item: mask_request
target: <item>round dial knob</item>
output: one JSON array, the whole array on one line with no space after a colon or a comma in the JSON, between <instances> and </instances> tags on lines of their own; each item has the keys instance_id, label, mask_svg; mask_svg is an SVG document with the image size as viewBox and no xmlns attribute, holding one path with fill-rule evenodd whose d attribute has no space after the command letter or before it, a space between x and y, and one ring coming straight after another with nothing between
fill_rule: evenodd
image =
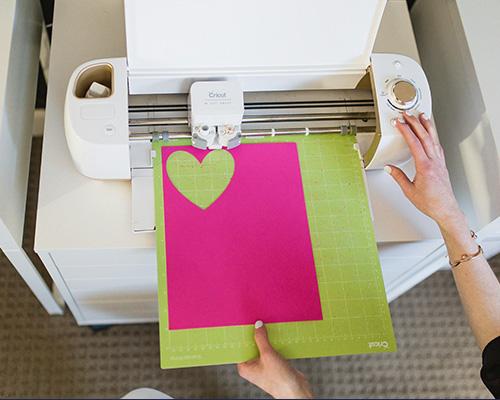
<instances>
[{"instance_id":1,"label":"round dial knob","mask_svg":"<svg viewBox=\"0 0 500 400\"><path fill-rule=\"evenodd\" d=\"M399 109L407 110L415 106L416 102L417 104L418 96L417 91L415 87L411 82L404 80L397 80L392 82L390 86L390 101L393 106Z\"/></svg>"}]
</instances>

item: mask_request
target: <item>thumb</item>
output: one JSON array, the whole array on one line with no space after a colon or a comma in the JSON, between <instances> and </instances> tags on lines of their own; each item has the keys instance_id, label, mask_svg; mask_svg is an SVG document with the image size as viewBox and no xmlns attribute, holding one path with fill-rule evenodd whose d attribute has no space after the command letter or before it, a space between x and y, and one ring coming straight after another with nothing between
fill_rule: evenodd
<instances>
[{"instance_id":1,"label":"thumb","mask_svg":"<svg viewBox=\"0 0 500 400\"><path fill-rule=\"evenodd\" d=\"M237 370L240 376L241 377L247 380L252 381L254 380L256 375L258 371L259 363L259 359L254 359L249 361L248 361L237 364Z\"/></svg>"},{"instance_id":2,"label":"thumb","mask_svg":"<svg viewBox=\"0 0 500 400\"><path fill-rule=\"evenodd\" d=\"M260 355L274 351L273 347L269 341L266 327L262 321L257 321L255 324L255 341L259 351Z\"/></svg>"},{"instance_id":3,"label":"thumb","mask_svg":"<svg viewBox=\"0 0 500 400\"><path fill-rule=\"evenodd\" d=\"M385 166L384 169L387 173L391 175L392 177L398 184L401 188L404 194L408 196L408 195L411 190L413 186L413 184L402 170L400 168L390 165L392 166Z\"/></svg>"}]
</instances>

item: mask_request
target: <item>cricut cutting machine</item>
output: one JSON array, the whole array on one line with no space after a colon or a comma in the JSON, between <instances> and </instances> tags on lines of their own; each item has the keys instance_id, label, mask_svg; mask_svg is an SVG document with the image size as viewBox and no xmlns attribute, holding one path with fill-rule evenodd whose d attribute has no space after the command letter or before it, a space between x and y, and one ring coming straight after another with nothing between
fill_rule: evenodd
<instances>
[{"instance_id":1,"label":"cricut cutting machine","mask_svg":"<svg viewBox=\"0 0 500 400\"><path fill-rule=\"evenodd\" d=\"M133 229L138 232L154 230L153 206L143 207L153 202L151 151L151 141L156 139L191 138L193 146L204 149L231 148L239 145L242 137L275 135L340 133L356 134L366 169L382 168L387 164L403 164L411 158L410 153L401 136L390 123L402 112L431 114L431 95L425 75L416 61L398 54L371 54L386 0L304 1L255 0L251 3L227 0L206 1L202 0L125 0L127 57L92 60L78 67L69 80L65 103L65 132L72 158L78 170L89 178L132 180Z\"/></svg>"}]
</instances>

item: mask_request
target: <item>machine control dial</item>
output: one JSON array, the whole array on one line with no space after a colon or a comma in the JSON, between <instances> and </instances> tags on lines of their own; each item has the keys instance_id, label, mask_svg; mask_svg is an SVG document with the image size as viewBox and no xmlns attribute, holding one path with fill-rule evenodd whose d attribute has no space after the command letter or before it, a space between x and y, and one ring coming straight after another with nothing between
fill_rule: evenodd
<instances>
[{"instance_id":1,"label":"machine control dial","mask_svg":"<svg viewBox=\"0 0 500 400\"><path fill-rule=\"evenodd\" d=\"M417 104L418 100L418 94L417 90L412 82L405 80L398 79L393 81L389 83L389 100L392 105L396 108L402 110L408 110L412 108Z\"/></svg>"}]
</instances>

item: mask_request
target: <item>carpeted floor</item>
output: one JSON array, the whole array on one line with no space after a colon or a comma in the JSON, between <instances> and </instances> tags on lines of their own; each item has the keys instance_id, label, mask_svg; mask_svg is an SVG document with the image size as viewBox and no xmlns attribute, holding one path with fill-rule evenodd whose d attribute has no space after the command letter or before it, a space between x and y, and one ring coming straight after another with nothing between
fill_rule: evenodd
<instances>
[{"instance_id":1,"label":"carpeted floor","mask_svg":"<svg viewBox=\"0 0 500 400\"><path fill-rule=\"evenodd\" d=\"M0 253L0 397L51 397L55 398L88 397L119 397L137 387L153 387L176 397L214 397L233 398L264 397L263 393L238 377L234 366L212 367L162 371L159 367L158 344L158 328L156 324L117 326L95 333L90 328L78 327L68 310L63 317L48 317L3 254ZM479 379L480 355L464 316L450 272L439 272L391 304L394 327L398 340L399 351L393 354L350 356L296 361L292 363L308 376L317 397L450 398L492 398ZM32 210L28 213L26 246L31 245L34 214ZM28 209L36 204L36 174L33 174ZM36 139L33 149L33 164L38 164L41 143ZM500 277L500 256L491 261L496 272Z\"/></svg>"}]
</instances>

